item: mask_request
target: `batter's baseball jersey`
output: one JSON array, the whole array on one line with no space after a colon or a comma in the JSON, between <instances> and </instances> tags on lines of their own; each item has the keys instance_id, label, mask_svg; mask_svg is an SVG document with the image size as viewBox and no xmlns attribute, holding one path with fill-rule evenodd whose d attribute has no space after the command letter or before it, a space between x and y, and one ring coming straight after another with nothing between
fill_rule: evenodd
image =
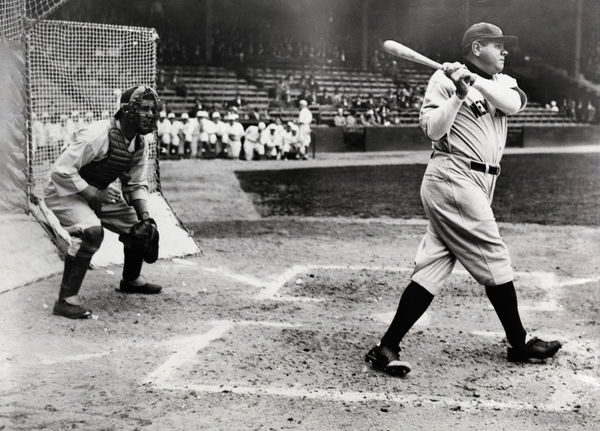
<instances>
[{"instance_id":1,"label":"batter's baseball jersey","mask_svg":"<svg viewBox=\"0 0 600 431\"><path fill-rule=\"evenodd\" d=\"M499 164L504 151L507 134L507 115L489 103L477 89L471 87L459 110L449 133L439 140L432 142L434 149L490 164L495 165ZM431 77L424 99L420 117L421 128L428 134L423 120L428 112L434 109L452 96L455 92L454 83L439 69ZM518 85L515 79L507 75L499 73L495 75L485 77L508 87L517 89ZM523 93L519 90L522 95L522 101L521 110L526 106L526 100Z\"/></svg>"}]
</instances>

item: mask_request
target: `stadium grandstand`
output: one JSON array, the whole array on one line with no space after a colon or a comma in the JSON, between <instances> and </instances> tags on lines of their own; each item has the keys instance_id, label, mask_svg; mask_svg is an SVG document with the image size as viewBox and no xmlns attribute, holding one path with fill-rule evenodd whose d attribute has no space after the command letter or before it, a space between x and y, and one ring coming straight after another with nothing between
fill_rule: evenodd
<instances>
[{"instance_id":1,"label":"stadium grandstand","mask_svg":"<svg viewBox=\"0 0 600 431\"><path fill-rule=\"evenodd\" d=\"M458 41L467 23L482 20L497 22L508 32L520 35L520 45L509 54L506 71L517 78L529 97L528 108L512 118L509 145L523 145L523 130L529 127L579 127L598 124L600 101L600 43L597 36L598 9L591 0L549 1L475 0L403 1L401 6L385 0L346 0L279 2L256 0L243 1L135 1L131 2L78 0L70 2L50 16L55 19L134 25L156 28L159 38L157 45L157 86L167 111L179 121L184 112L193 117L199 109L224 115L233 107L243 126L280 119L283 123L296 121L298 114L298 102L305 98L313 115L318 151L326 151L330 146L318 137L320 128L336 126L335 115L343 116L349 127L382 127L413 128L418 127L418 112L431 70L394 58L381 49L382 40L395 39L438 61L460 60ZM550 7L558 13L539 16L540 23L533 29L525 18ZM401 149L405 134L399 132L395 143L385 147ZM550 35L558 43L550 48L545 41ZM63 114L49 112L56 122Z\"/></svg>"}]
</instances>

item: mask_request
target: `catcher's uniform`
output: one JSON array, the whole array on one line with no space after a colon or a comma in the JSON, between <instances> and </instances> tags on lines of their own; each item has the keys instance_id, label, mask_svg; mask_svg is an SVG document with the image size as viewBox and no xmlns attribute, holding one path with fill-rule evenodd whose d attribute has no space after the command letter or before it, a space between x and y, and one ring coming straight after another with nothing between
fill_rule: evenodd
<instances>
[{"instance_id":1,"label":"catcher's uniform","mask_svg":"<svg viewBox=\"0 0 600 431\"><path fill-rule=\"evenodd\" d=\"M127 204L137 199L148 200L148 185L146 177L146 168L148 148L143 136L138 135L130 141L126 140L121 133L113 134L108 132L119 130L119 120L112 119L94 122L77 134L74 142L67 147L57 160L52 169L49 180L44 192L45 203L54 213L63 227L72 235L77 235L89 227L101 225L118 234L128 233L131 227L139 221L134 208ZM119 176L124 201L113 204L102 204L100 211L95 212L84 197L78 194L88 186L90 181L101 181L101 178L89 178L85 181L86 173L85 167L109 159L110 139L119 139L118 145L122 145L133 155L126 168ZM113 149L110 153L115 157L117 152ZM117 169L118 160L113 166Z\"/></svg>"},{"instance_id":2,"label":"catcher's uniform","mask_svg":"<svg viewBox=\"0 0 600 431\"><path fill-rule=\"evenodd\" d=\"M435 295L452 270L457 259L480 284L488 286L497 285L512 281L513 273L507 248L499 232L491 206L495 184L500 170L499 164L504 150L507 133L507 115L497 109L476 89L471 86L465 99L461 101L454 95L455 87L442 70L434 72L429 82L420 115L420 125L426 134L429 113L452 97L451 103L461 104L449 132L439 140L432 142L433 154L425 173L421 188L421 197L429 222L426 233L417 251L412 279ZM516 80L500 72L492 77L477 69L478 74L507 87L516 89L521 96L521 109L525 108L526 100L524 93L518 89Z\"/></svg>"}]
</instances>

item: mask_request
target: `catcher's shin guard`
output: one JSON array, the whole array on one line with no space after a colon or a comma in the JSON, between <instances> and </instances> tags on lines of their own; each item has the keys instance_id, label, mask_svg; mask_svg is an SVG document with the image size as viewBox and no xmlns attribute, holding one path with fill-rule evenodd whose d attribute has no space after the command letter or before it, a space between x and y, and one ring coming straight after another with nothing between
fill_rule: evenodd
<instances>
[{"instance_id":1,"label":"catcher's shin guard","mask_svg":"<svg viewBox=\"0 0 600 431\"><path fill-rule=\"evenodd\" d=\"M143 255L136 249L124 246L124 253L123 276L123 280L130 282L134 281L139 278L141 273L141 269L143 264Z\"/></svg>"},{"instance_id":2,"label":"catcher's shin guard","mask_svg":"<svg viewBox=\"0 0 600 431\"><path fill-rule=\"evenodd\" d=\"M92 257L72 256L67 255L65 259L64 271L58 297L59 300L74 296L78 294L82 283L85 276Z\"/></svg>"},{"instance_id":3,"label":"catcher's shin guard","mask_svg":"<svg viewBox=\"0 0 600 431\"><path fill-rule=\"evenodd\" d=\"M102 226L94 226L84 230L81 234L73 238L73 243L67 255L65 261L63 276L59 293L59 300L77 295L79 291L93 255L99 248L103 240L104 232ZM69 253L74 251L74 255Z\"/></svg>"}]
</instances>

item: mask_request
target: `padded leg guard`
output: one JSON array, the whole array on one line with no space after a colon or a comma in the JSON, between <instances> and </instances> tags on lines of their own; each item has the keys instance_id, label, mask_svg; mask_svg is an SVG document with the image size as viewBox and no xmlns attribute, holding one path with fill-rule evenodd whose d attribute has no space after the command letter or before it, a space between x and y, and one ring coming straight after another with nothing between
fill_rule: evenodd
<instances>
[{"instance_id":1,"label":"padded leg guard","mask_svg":"<svg viewBox=\"0 0 600 431\"><path fill-rule=\"evenodd\" d=\"M143 262L143 256L137 251L126 246L125 245L124 250L123 280L130 282L135 281L140 275Z\"/></svg>"},{"instance_id":2,"label":"padded leg guard","mask_svg":"<svg viewBox=\"0 0 600 431\"><path fill-rule=\"evenodd\" d=\"M99 248L103 240L104 232L102 226L94 226L84 230L78 237L74 238L74 243L80 242L77 251L69 249L76 252L74 256L67 254L65 261L63 276L59 293L59 300L77 295L79 291L93 255Z\"/></svg>"},{"instance_id":3,"label":"padded leg guard","mask_svg":"<svg viewBox=\"0 0 600 431\"><path fill-rule=\"evenodd\" d=\"M58 298L60 300L77 295L80 289L81 285L89 266L92 257L84 257L78 256L74 257L66 255L63 275Z\"/></svg>"}]
</instances>

